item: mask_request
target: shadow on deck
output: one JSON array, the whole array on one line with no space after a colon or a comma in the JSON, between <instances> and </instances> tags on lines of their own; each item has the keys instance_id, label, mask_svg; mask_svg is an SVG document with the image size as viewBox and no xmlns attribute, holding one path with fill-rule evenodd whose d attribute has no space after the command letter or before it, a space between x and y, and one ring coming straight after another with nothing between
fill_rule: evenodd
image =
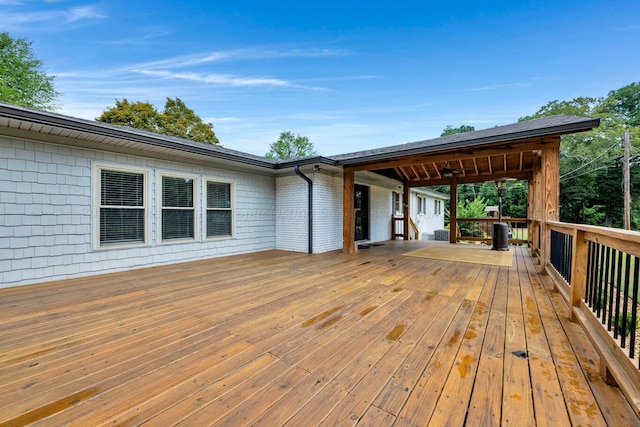
<instances>
[{"instance_id":1,"label":"shadow on deck","mask_svg":"<svg viewBox=\"0 0 640 427\"><path fill-rule=\"evenodd\" d=\"M613 426L640 425L619 389L605 384L598 375L597 355L579 326L569 322L568 308L547 277L538 274L526 249L515 247L512 267L402 256L407 252L431 242L390 242L349 255L336 252L316 255L271 251L0 290L0 425L141 425L418 425L572 425Z\"/></svg>"}]
</instances>

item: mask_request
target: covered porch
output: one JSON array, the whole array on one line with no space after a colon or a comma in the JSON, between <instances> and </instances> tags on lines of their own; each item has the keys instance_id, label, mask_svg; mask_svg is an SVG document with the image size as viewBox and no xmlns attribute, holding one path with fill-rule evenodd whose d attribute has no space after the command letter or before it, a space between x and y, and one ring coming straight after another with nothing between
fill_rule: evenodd
<instances>
[{"instance_id":1,"label":"covered porch","mask_svg":"<svg viewBox=\"0 0 640 427\"><path fill-rule=\"evenodd\" d=\"M633 426L640 422L619 388L605 384L599 374L598 355L580 326L569 321L570 309L547 275L541 275L528 248L513 248L511 267L406 256L408 252L437 242L391 241L350 255L338 251L315 255L273 251L186 263L0 290L0 406L0 425L317 425L468 425Z\"/></svg>"}]
</instances>

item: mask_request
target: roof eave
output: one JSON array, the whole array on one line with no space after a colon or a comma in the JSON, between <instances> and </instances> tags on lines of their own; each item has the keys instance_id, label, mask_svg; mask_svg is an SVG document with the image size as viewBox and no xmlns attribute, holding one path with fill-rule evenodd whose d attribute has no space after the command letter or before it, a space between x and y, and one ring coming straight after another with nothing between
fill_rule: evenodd
<instances>
[{"instance_id":1,"label":"roof eave","mask_svg":"<svg viewBox=\"0 0 640 427\"><path fill-rule=\"evenodd\" d=\"M80 119L68 116L63 116L52 113L32 110L19 107L0 104L0 115L10 119L26 121L41 125L56 127L69 130L125 140L165 148L201 155L263 168L276 169L277 162L266 159L262 159L246 155L243 153L202 143L198 144L181 143L181 138L174 138L168 139L166 135L158 134L157 136L151 132L142 131L135 129Z\"/></svg>"},{"instance_id":2,"label":"roof eave","mask_svg":"<svg viewBox=\"0 0 640 427\"><path fill-rule=\"evenodd\" d=\"M345 166L383 160L391 160L407 156L423 154L429 154L460 149L480 147L485 145L512 141L516 141L530 138L569 134L592 130L600 125L600 118L595 118L577 122L518 132L501 135L497 135L426 147L419 147L393 152L378 153L366 156L356 157L338 160L335 164Z\"/></svg>"}]
</instances>

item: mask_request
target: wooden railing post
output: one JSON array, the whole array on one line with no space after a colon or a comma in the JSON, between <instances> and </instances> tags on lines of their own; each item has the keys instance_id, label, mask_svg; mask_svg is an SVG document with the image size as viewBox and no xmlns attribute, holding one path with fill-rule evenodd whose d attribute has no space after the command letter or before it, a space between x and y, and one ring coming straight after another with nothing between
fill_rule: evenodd
<instances>
[{"instance_id":1,"label":"wooden railing post","mask_svg":"<svg viewBox=\"0 0 640 427\"><path fill-rule=\"evenodd\" d=\"M585 294L587 273L588 242L585 237L585 232L574 228L573 233L573 249L571 265L570 301L570 320L573 322L578 322L578 319L574 312L573 307L579 307Z\"/></svg>"}]
</instances>

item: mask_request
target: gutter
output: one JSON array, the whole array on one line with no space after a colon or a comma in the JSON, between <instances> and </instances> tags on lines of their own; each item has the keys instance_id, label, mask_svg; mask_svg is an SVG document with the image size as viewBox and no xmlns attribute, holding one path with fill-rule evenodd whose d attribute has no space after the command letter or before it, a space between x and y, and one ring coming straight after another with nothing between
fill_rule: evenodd
<instances>
[{"instance_id":1,"label":"gutter","mask_svg":"<svg viewBox=\"0 0 640 427\"><path fill-rule=\"evenodd\" d=\"M313 253L313 181L301 172L298 165L294 165L294 170L297 175L308 183L308 253L311 254Z\"/></svg>"}]
</instances>

